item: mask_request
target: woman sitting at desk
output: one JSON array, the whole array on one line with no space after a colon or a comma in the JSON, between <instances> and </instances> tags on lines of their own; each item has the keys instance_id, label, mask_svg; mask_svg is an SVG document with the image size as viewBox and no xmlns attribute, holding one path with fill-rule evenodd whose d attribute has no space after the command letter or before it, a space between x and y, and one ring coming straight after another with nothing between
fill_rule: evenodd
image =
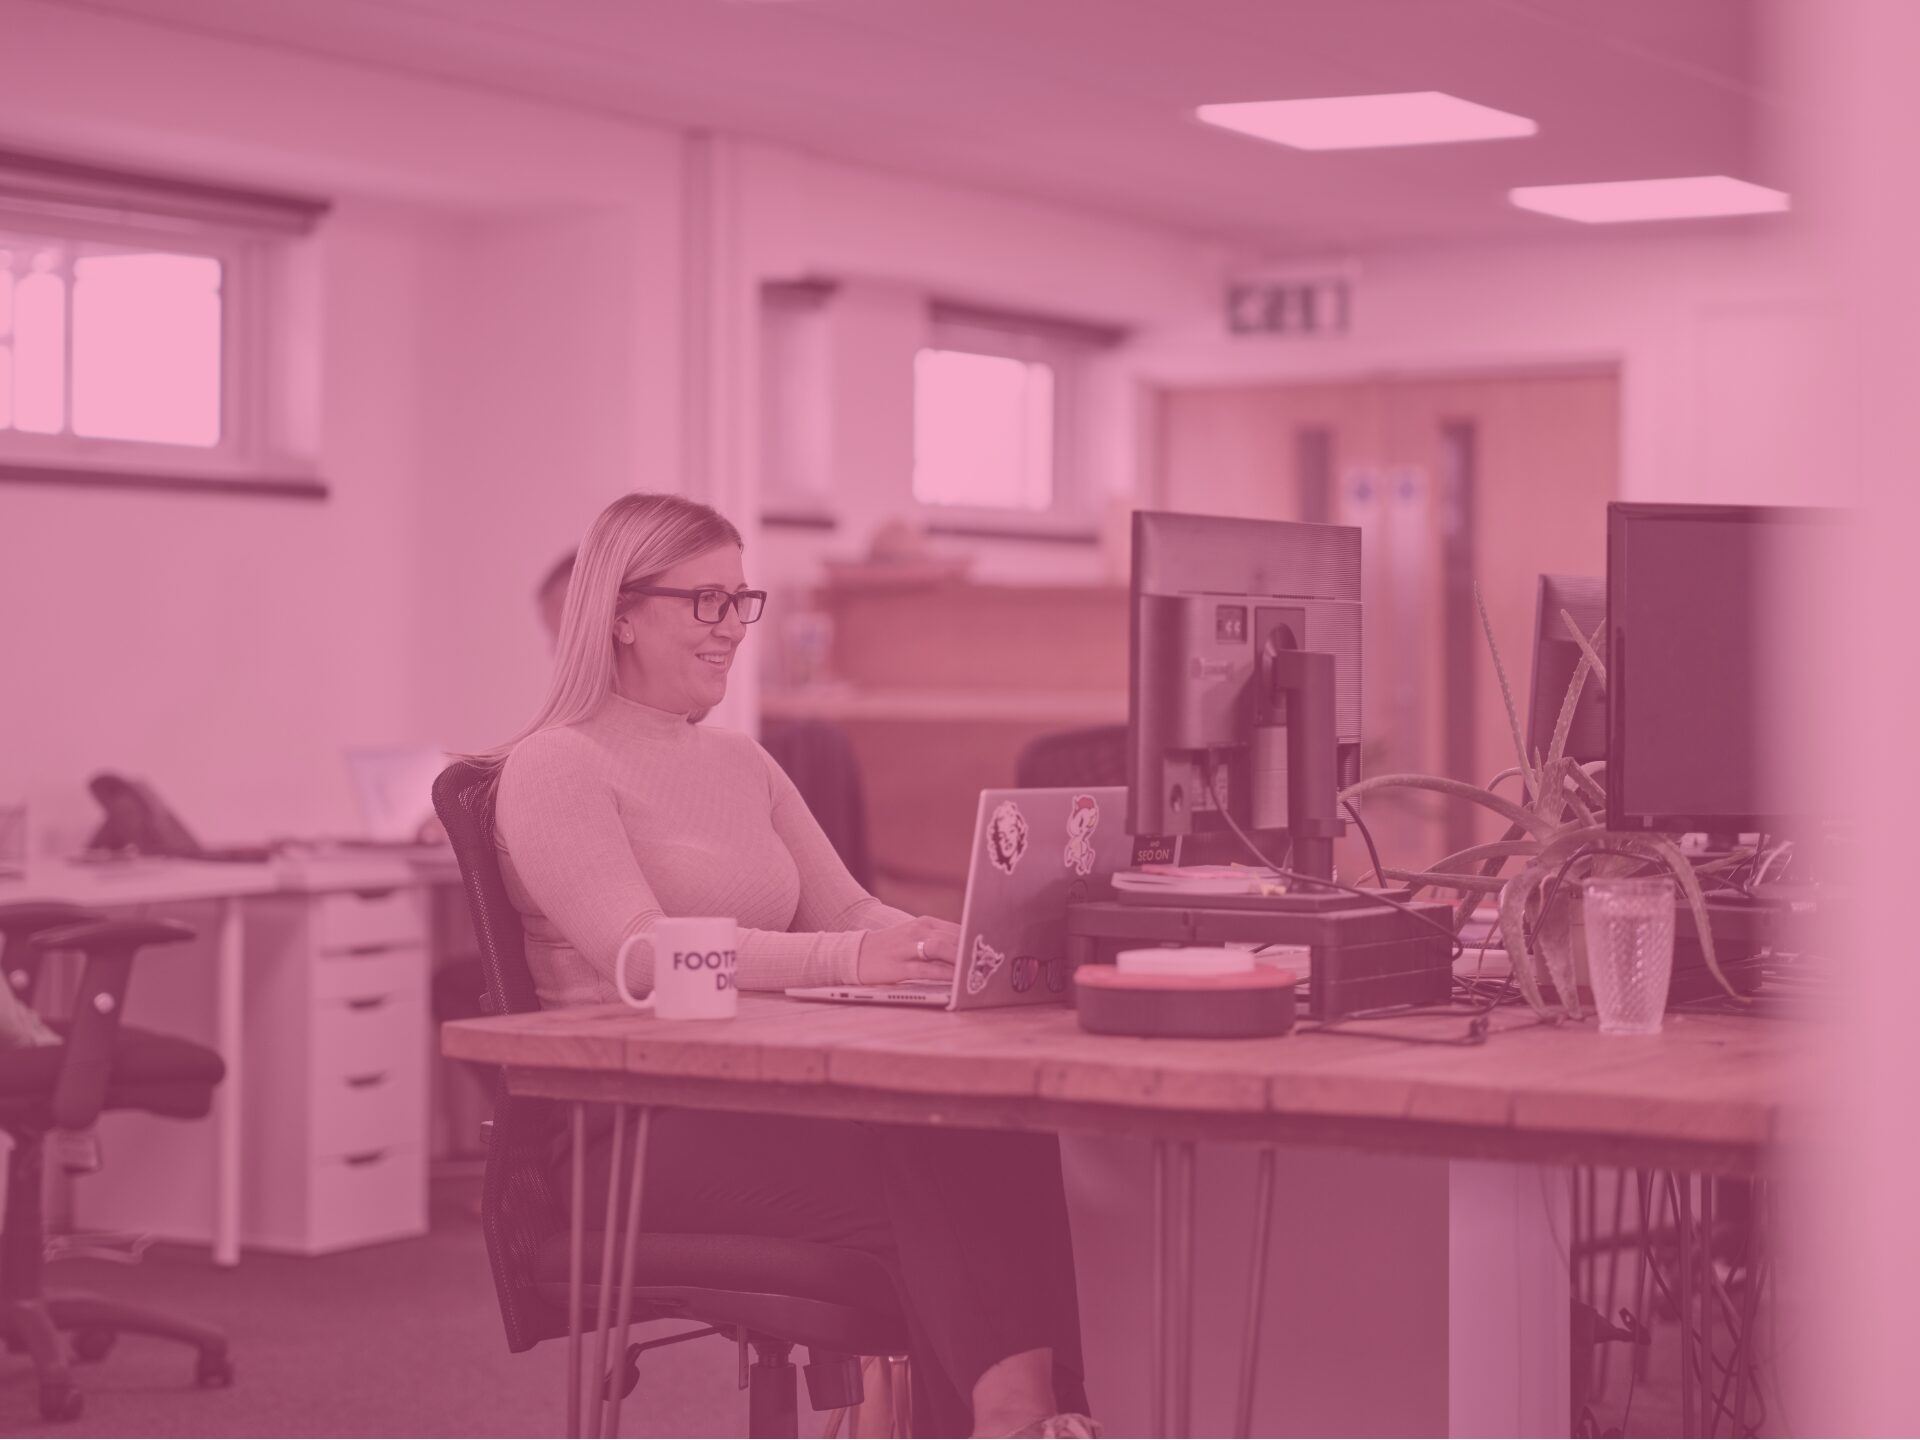
<instances>
[{"instance_id":1,"label":"woman sitting at desk","mask_svg":"<svg viewBox=\"0 0 1920 1440\"><path fill-rule=\"evenodd\" d=\"M746 588L739 532L712 509L674 495L635 495L617 500L595 520L580 552L562 617L554 679L538 717L519 739L488 757L501 764L495 826L507 888L525 923L528 961L546 1007L616 1001L614 966L624 940L669 915L731 915L739 922L737 984L750 990L951 976L958 928L886 907L854 883L787 776L749 736L697 724L724 696L731 664L766 595ZM1071 1242L1056 1142L1049 1137L672 1110L655 1115L646 1162L644 1225L672 1232L751 1233L844 1246L877 1254L892 1268L911 1330L917 1434L1087 1435ZM588 1153L589 1185L607 1186L609 1129ZM650 948L640 944L628 959L646 983Z\"/></svg>"}]
</instances>

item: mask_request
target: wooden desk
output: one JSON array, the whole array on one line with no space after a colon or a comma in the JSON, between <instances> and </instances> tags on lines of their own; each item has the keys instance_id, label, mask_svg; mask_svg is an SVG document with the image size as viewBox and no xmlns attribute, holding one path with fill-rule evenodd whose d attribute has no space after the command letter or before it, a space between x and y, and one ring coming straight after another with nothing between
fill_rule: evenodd
<instances>
[{"instance_id":1,"label":"wooden desk","mask_svg":"<svg viewBox=\"0 0 1920 1440\"><path fill-rule=\"evenodd\" d=\"M1293 1142L1480 1158L1654 1167L1733 1175L1761 1173L1789 1096L1804 1092L1809 1065L1794 1022L1711 1015L1674 1015L1660 1037L1602 1038L1592 1026L1542 1027L1509 1011L1486 1046L1404 1046L1317 1034L1248 1041L1153 1041L1089 1035L1064 1007L1035 1007L954 1014L856 1006L804 1005L777 997L743 995L737 1021L665 1023L618 1005L458 1022L443 1027L444 1051L455 1058L504 1065L515 1091L541 1096L924 1123L1242 1141ZM1458 1021L1436 1020L1431 1034L1457 1033Z\"/></svg>"},{"instance_id":2,"label":"wooden desk","mask_svg":"<svg viewBox=\"0 0 1920 1440\"><path fill-rule=\"evenodd\" d=\"M1146 1136L1179 1152L1174 1194L1191 1193L1194 1141L1290 1143L1474 1159L1622 1166L1736 1176L1763 1175L1782 1132L1787 1098L1804 1092L1813 1061L1802 1052L1806 1026L1784 1021L1710 1015L1670 1015L1663 1035L1644 1039L1603 1038L1591 1027L1536 1026L1524 1012L1506 1012L1484 1047L1409 1046L1319 1034L1234 1042L1149 1041L1087 1035L1065 1008L1003 1009L956 1015L853 1006L808 1006L776 997L744 995L734 1022L667 1023L614 1006L457 1022L442 1029L447 1055L504 1066L513 1091L556 1099L739 1110L894 1122ZM1175 1288L1171 1324L1155 1316L1162 1375L1170 1372L1175 1433L1188 1409L1181 1336L1191 1335L1191 1292ZM1251 1411L1251 1339L1243 1340L1241 1415ZM1156 1274L1192 1275L1190 1230L1184 1265L1157 1253ZM1459 1020L1417 1021L1433 1034L1458 1034ZM1265 1219L1257 1222L1253 1253L1262 1254ZM1263 1194L1270 1194L1271 1159L1263 1159Z\"/></svg>"},{"instance_id":3,"label":"wooden desk","mask_svg":"<svg viewBox=\"0 0 1920 1440\"><path fill-rule=\"evenodd\" d=\"M149 858L102 864L50 862L33 865L25 875L0 879L0 904L28 901L64 902L102 911L208 902L217 906L211 1043L226 1065L227 1079L215 1092L212 1119L214 1142L211 1247L216 1264L237 1265L241 1246L246 1055L245 986L248 946L247 901L275 895L303 896L383 891L459 881L451 855L425 850L406 856L357 853L294 856L256 864ZM281 1036L255 1035L256 1042L280 1044ZM154 982L135 978L135 994Z\"/></svg>"}]
</instances>

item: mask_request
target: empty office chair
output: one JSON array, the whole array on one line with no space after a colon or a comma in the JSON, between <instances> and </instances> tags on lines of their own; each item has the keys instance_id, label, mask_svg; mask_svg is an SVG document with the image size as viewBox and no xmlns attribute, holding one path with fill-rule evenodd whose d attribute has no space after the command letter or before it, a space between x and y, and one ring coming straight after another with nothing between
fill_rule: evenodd
<instances>
[{"instance_id":1,"label":"empty office chair","mask_svg":"<svg viewBox=\"0 0 1920 1440\"><path fill-rule=\"evenodd\" d=\"M868 838L866 805L858 762L850 735L843 726L824 719L775 719L762 722L761 743L792 781L855 881L870 892L874 885L874 870Z\"/></svg>"},{"instance_id":2,"label":"empty office chair","mask_svg":"<svg viewBox=\"0 0 1920 1440\"><path fill-rule=\"evenodd\" d=\"M758 1359L750 1374L749 1435L797 1435L796 1377L789 1356L795 1344L808 1348L808 1392L814 1410L836 1409L861 1403L863 1389L858 1356L901 1356L907 1349L906 1328L889 1271L871 1256L827 1246L754 1236L643 1233L635 1260L633 1303L636 1320L681 1319L707 1327L648 1346L719 1333L751 1347ZM566 1106L508 1094L503 1077L497 1085L483 1188L482 1223L510 1351L521 1352L544 1340L568 1334L569 1214L551 1174ZM507 897L493 838L493 786L480 768L457 762L437 777L432 797L460 865L486 973L488 1010L499 1015L539 1009L518 914ZM599 1308L597 1277L604 1235L588 1234L582 1324L590 1327ZM632 1387L639 1346L632 1346L605 1383Z\"/></svg>"},{"instance_id":3,"label":"empty office chair","mask_svg":"<svg viewBox=\"0 0 1920 1440\"><path fill-rule=\"evenodd\" d=\"M139 1306L95 1296L43 1293L45 1240L42 1201L45 1141L51 1129L85 1129L105 1110L135 1109L182 1119L206 1116L225 1068L219 1056L204 1046L120 1024L134 956L142 947L175 943L194 936L186 926L158 920L112 921L65 904L0 905L0 963L17 995L31 997L44 954L56 950L82 953L86 961L70 1021L53 1025L61 1043L0 1050L0 1125L14 1141L6 1178L4 1231L0 1231L0 1341L30 1354L38 1377L41 1415L49 1421L78 1419L84 1403L61 1352L57 1332L71 1331L75 1356L82 1361L102 1360L121 1332L181 1341L197 1349L196 1379L202 1386L228 1386L234 1377L226 1337L217 1330Z\"/></svg>"},{"instance_id":4,"label":"empty office chair","mask_svg":"<svg viewBox=\"0 0 1920 1440\"><path fill-rule=\"evenodd\" d=\"M1040 736L1024 745L1016 760L1016 785L1022 788L1050 788L1112 786L1128 784L1127 742L1128 727L1122 724L1079 729Z\"/></svg>"}]
</instances>

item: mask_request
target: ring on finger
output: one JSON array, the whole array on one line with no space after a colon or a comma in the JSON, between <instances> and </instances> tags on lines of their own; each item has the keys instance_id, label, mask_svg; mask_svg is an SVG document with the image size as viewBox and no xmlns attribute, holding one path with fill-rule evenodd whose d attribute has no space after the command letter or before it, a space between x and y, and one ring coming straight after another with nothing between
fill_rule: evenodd
<instances>
[{"instance_id":1,"label":"ring on finger","mask_svg":"<svg viewBox=\"0 0 1920 1440\"><path fill-rule=\"evenodd\" d=\"M919 960L926 961L928 958L925 939L922 938L916 941L916 955Z\"/></svg>"}]
</instances>

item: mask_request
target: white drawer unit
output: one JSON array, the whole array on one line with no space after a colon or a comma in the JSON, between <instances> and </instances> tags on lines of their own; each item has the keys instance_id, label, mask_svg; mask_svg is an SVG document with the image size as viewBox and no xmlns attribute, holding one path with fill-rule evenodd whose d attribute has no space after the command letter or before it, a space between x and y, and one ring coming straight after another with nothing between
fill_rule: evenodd
<instances>
[{"instance_id":1,"label":"white drawer unit","mask_svg":"<svg viewBox=\"0 0 1920 1440\"><path fill-rule=\"evenodd\" d=\"M432 1057L429 997L429 914L424 889L402 887L338 892L263 902L248 936L285 938L276 964L249 969L249 1076L243 1233L247 1243L311 1254L425 1232L427 1217L428 1068ZM266 1054L261 1038L266 1030L292 1041L279 1056Z\"/></svg>"},{"instance_id":2,"label":"white drawer unit","mask_svg":"<svg viewBox=\"0 0 1920 1440\"><path fill-rule=\"evenodd\" d=\"M246 903L243 1001L241 1245L310 1255L423 1233L427 1227L428 1095L433 1053L429 989L430 908L424 886L399 885L266 896ZM138 1230L185 1240L209 1239L212 1127L116 1115L106 1141L114 1174L141 1176L139 1184L82 1183L76 1190L77 1218L83 1225ZM210 982L179 962L164 976L155 965L136 977L128 1008L131 1023L211 1042Z\"/></svg>"},{"instance_id":3,"label":"white drawer unit","mask_svg":"<svg viewBox=\"0 0 1920 1440\"><path fill-rule=\"evenodd\" d=\"M425 943L428 925L427 894L423 888L410 886L335 892L308 897L311 939L315 955L325 957L375 954L396 946L419 946Z\"/></svg>"}]
</instances>

